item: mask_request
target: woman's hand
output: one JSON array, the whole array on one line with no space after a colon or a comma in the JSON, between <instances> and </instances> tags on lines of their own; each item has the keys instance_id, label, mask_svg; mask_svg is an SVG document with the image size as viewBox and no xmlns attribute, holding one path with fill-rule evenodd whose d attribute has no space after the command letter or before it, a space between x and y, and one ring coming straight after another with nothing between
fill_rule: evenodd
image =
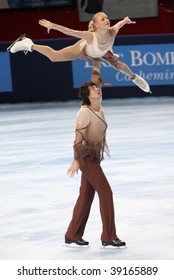
<instances>
[{"instance_id":1,"label":"woman's hand","mask_svg":"<svg viewBox=\"0 0 174 280\"><path fill-rule=\"evenodd\" d=\"M75 173L78 174L79 166L79 162L76 160L74 160L71 165L67 171L67 175L70 175L68 176L73 177Z\"/></svg>"},{"instance_id":2,"label":"woman's hand","mask_svg":"<svg viewBox=\"0 0 174 280\"><path fill-rule=\"evenodd\" d=\"M39 24L44 27L47 28L47 33L49 33L52 28L53 24L53 23L47 20L43 19L41 20L39 20Z\"/></svg>"},{"instance_id":3,"label":"woman's hand","mask_svg":"<svg viewBox=\"0 0 174 280\"><path fill-rule=\"evenodd\" d=\"M128 16L124 18L125 23L128 24L135 24L136 22L137 21L132 21Z\"/></svg>"}]
</instances>

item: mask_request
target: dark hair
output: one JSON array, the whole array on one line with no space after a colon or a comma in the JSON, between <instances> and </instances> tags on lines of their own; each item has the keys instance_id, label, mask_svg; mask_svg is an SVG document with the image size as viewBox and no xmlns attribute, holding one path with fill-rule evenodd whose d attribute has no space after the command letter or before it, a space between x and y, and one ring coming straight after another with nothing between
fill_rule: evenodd
<instances>
[{"instance_id":1,"label":"dark hair","mask_svg":"<svg viewBox=\"0 0 174 280\"><path fill-rule=\"evenodd\" d=\"M89 87L91 87L97 84L94 83L92 82L87 82L85 83L80 87L78 96L82 99L83 102L82 105L89 105L91 104L89 98L88 99L90 92Z\"/></svg>"}]
</instances>

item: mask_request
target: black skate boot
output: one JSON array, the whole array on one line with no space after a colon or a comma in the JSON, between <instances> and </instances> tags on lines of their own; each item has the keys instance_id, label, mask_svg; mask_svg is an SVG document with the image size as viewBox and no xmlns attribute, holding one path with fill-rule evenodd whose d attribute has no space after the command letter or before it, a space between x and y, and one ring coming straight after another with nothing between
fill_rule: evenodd
<instances>
[{"instance_id":1,"label":"black skate boot","mask_svg":"<svg viewBox=\"0 0 174 280\"><path fill-rule=\"evenodd\" d=\"M110 246L117 247L121 247L126 246L126 242L122 241L118 238L115 238L117 239L108 242L102 241L102 246L106 247L110 245Z\"/></svg>"},{"instance_id":2,"label":"black skate boot","mask_svg":"<svg viewBox=\"0 0 174 280\"><path fill-rule=\"evenodd\" d=\"M72 240L68 238L65 236L65 242L66 244L70 244L75 243L75 244L80 246L84 246L87 245L85 246L89 245L89 242L84 240L81 238L77 240Z\"/></svg>"}]
</instances>

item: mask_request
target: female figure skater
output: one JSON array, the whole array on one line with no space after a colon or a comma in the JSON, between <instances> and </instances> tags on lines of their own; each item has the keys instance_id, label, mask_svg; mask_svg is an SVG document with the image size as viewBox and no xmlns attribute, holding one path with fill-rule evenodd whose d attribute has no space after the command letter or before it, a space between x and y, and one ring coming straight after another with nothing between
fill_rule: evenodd
<instances>
[{"instance_id":1,"label":"female figure skater","mask_svg":"<svg viewBox=\"0 0 174 280\"><path fill-rule=\"evenodd\" d=\"M20 41L21 37L16 40L13 44L8 47L8 50L12 53L19 51L30 52L34 50L48 57L52 61L68 61L81 58L91 59L95 58L102 59L106 61L113 67L118 71L122 72L128 76L129 76L132 81L145 92L150 92L150 88L147 82L137 74L133 73L127 65L119 60L117 55L113 53L112 48L117 34L120 28L127 24L134 24L136 21L132 21L127 17L110 27L110 22L106 14L99 12L93 16L93 18L89 25L89 31L79 31L68 28L51 22L44 19L40 20L39 24L47 28L48 33L52 29L57 30L67 35L82 39L73 45L58 51L56 51L51 48L47 46L39 45L34 44L31 39L27 38Z\"/></svg>"},{"instance_id":2,"label":"female figure skater","mask_svg":"<svg viewBox=\"0 0 174 280\"><path fill-rule=\"evenodd\" d=\"M89 244L89 242L84 240L83 237L86 225L92 204L96 191L98 195L100 204L100 211L102 222L102 227L101 242L104 247L110 246L115 248L118 247L125 247L126 243L118 238L116 231L114 213L114 206L112 190L104 173L100 164L100 163L103 158L104 151L108 154L108 148L106 142L106 136L107 124L101 103L102 99L100 70L99 61L94 59L91 78L92 82L87 82L80 87L79 96L82 100L83 103L77 115L74 148L74 159L67 172L70 177L73 177L75 173L77 173L80 168L81 172L81 184L79 196L73 210L72 218L65 234L65 243L70 244L74 243L79 246L84 246Z\"/></svg>"}]
</instances>

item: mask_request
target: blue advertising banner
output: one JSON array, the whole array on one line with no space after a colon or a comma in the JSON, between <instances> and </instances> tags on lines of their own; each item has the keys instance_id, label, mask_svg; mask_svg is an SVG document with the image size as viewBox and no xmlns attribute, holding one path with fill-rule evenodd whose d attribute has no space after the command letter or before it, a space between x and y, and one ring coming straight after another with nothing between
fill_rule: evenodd
<instances>
[{"instance_id":1,"label":"blue advertising banner","mask_svg":"<svg viewBox=\"0 0 174 280\"><path fill-rule=\"evenodd\" d=\"M126 63L133 72L136 73L142 77L151 85L174 85L174 44L170 43L164 44L158 44L136 45L125 45L114 46L113 49L114 53L118 54L120 61ZM128 76L116 70L106 62L101 62L101 72L102 78L105 83L111 83L115 87L135 86L131 81ZM79 88L82 83L90 80L91 74L92 63L80 60L73 60L72 64L73 84L74 88Z\"/></svg>"},{"instance_id":2,"label":"blue advertising banner","mask_svg":"<svg viewBox=\"0 0 174 280\"><path fill-rule=\"evenodd\" d=\"M9 53L7 52L0 52L0 92L11 92L12 90L12 84L11 71L10 60Z\"/></svg>"}]
</instances>

